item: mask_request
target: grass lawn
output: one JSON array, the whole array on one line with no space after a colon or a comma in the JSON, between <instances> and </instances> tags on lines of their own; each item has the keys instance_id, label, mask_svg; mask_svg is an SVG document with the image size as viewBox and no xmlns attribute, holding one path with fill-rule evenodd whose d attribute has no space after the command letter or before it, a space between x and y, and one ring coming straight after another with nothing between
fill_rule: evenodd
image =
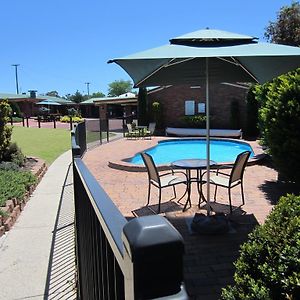
<instances>
[{"instance_id":1,"label":"grass lawn","mask_svg":"<svg viewBox=\"0 0 300 300\"><path fill-rule=\"evenodd\" d=\"M71 148L71 142L70 131L63 129L36 128L31 128L14 126L13 128L12 141L16 142L26 156L31 156L38 157L46 161L49 166L58 156Z\"/></svg>"},{"instance_id":2,"label":"grass lawn","mask_svg":"<svg viewBox=\"0 0 300 300\"><path fill-rule=\"evenodd\" d=\"M86 139L87 143L96 142L94 141L99 141L100 137L100 133L99 132L95 132L87 131L86 135ZM106 139L107 134L105 133L107 132L103 132L102 134L102 138L103 140ZM109 137L115 136L114 135L113 133L109 133Z\"/></svg>"}]
</instances>

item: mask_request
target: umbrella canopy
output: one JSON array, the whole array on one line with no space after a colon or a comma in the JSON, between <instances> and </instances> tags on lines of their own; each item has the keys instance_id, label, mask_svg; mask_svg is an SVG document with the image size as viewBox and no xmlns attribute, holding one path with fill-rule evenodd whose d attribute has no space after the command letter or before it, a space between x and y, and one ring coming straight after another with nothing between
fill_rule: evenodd
<instances>
[{"instance_id":1,"label":"umbrella canopy","mask_svg":"<svg viewBox=\"0 0 300 300\"><path fill-rule=\"evenodd\" d=\"M44 100L40 102L39 102L35 104L42 105L49 105L58 106L62 104L59 103L51 100L45 99L47 100Z\"/></svg>"},{"instance_id":2,"label":"umbrella canopy","mask_svg":"<svg viewBox=\"0 0 300 300\"><path fill-rule=\"evenodd\" d=\"M207 141L207 182L209 182L209 167L210 154L209 131L210 127L209 118L209 82L254 82L263 83L277 76L300 67L300 48L282 45L266 43L258 43L255 37L217 30L204 29L183 35L170 40L171 44L141 52L121 58L110 60L109 63L115 62L123 68L132 78L136 87L169 85L182 84L198 84L205 83L206 87L206 119ZM210 189L208 184L207 192L208 210L208 216L210 213Z\"/></svg>"},{"instance_id":3,"label":"umbrella canopy","mask_svg":"<svg viewBox=\"0 0 300 300\"><path fill-rule=\"evenodd\" d=\"M171 44L141 52L121 58L110 60L109 63L114 62L120 65L132 78L136 87L181 84L198 84L206 81L206 58L209 58L209 77L211 81L218 82L256 82L263 83L279 75L294 69L300 66L300 48L282 45L266 43L258 43L255 37L246 36L222 31L205 29L201 30L179 37L170 40Z\"/></svg>"}]
</instances>

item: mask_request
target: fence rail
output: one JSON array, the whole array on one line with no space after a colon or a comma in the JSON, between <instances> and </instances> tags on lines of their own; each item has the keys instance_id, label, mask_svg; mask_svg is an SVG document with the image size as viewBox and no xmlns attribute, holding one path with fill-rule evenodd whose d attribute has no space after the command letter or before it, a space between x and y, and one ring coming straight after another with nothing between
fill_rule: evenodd
<instances>
[{"instance_id":1,"label":"fence rail","mask_svg":"<svg viewBox=\"0 0 300 300\"><path fill-rule=\"evenodd\" d=\"M184 248L183 239L177 230L164 218L160 216L152 216L137 218L128 222L124 217L87 168L81 158L86 149L85 130L85 123L80 123L72 133L72 146L74 181L75 217L76 239L76 254L78 277L78 297L83 300L104 299L164 299L175 299L180 300L189 299L183 286L183 269L182 265Z\"/></svg>"}]
</instances>

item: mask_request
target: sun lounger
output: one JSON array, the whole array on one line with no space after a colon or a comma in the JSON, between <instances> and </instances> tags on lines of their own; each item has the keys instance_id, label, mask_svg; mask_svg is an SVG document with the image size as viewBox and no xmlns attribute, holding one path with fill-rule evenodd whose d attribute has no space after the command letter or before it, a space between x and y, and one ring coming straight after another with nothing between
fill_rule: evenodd
<instances>
[{"instance_id":1,"label":"sun lounger","mask_svg":"<svg viewBox=\"0 0 300 300\"><path fill-rule=\"evenodd\" d=\"M183 136L206 136L206 129L190 128L177 128L167 127L166 130L166 135ZM238 138L242 138L242 133L241 129L235 130L237 129L210 129L210 136L215 137L223 137Z\"/></svg>"}]
</instances>

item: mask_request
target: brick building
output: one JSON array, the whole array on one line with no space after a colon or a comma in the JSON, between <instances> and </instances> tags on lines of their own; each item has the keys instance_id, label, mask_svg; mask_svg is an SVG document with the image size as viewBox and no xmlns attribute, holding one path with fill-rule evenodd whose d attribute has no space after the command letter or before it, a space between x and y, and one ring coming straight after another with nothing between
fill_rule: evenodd
<instances>
[{"instance_id":1,"label":"brick building","mask_svg":"<svg viewBox=\"0 0 300 300\"><path fill-rule=\"evenodd\" d=\"M148 97L149 105L155 101L159 101L162 106L162 121L164 127L185 127L185 122L181 119L186 115L192 115L205 114L205 86L176 85L176 86L161 87L148 91ZM246 98L248 91L248 86L240 84L227 84L229 83L216 84L210 83L210 106L211 128L233 129L232 118L233 117L235 118L234 123L236 127L242 128L245 126L246 116ZM234 116L232 112L234 109L236 112Z\"/></svg>"}]
</instances>

